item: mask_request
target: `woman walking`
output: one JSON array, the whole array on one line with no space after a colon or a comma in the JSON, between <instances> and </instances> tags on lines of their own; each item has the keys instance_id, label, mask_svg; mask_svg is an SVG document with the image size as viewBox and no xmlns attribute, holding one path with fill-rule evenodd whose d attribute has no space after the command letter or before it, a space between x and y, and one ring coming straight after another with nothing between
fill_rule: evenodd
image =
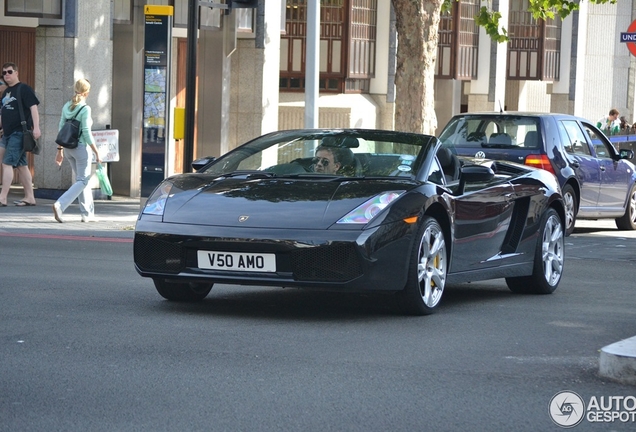
<instances>
[{"instance_id":1,"label":"woman walking","mask_svg":"<svg viewBox=\"0 0 636 432\"><path fill-rule=\"evenodd\" d=\"M65 157L71 165L72 173L75 178L75 182L53 205L54 218L59 222L63 223L62 214L77 197L79 204L82 222L95 221L93 200L91 188L87 187L92 174L90 153L89 146L96 157L97 163L101 162L91 131L92 122L91 109L85 102L90 90L90 82L85 79L78 79L74 85L75 95L63 107L59 125L60 130L68 119L75 117L80 123L79 145L73 149L65 148L58 146L55 160L58 165L62 164Z\"/></svg>"}]
</instances>

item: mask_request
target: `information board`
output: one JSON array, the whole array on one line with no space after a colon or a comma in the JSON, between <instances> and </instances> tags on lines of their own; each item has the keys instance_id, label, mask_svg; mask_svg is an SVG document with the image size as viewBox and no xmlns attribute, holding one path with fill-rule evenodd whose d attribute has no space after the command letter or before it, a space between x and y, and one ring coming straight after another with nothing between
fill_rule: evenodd
<instances>
[{"instance_id":1,"label":"information board","mask_svg":"<svg viewBox=\"0 0 636 432\"><path fill-rule=\"evenodd\" d=\"M171 45L173 6L145 5L144 10L145 17L144 54L144 84L143 119L141 197L148 197L159 183L164 179L167 169L166 158L168 141L166 132L168 115L169 75L169 57Z\"/></svg>"}]
</instances>

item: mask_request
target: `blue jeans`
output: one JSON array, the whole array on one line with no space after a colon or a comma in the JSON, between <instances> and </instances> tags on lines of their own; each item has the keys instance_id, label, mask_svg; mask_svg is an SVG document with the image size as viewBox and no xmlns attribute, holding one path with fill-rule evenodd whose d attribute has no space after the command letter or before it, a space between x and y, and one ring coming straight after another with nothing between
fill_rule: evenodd
<instances>
[{"instance_id":1,"label":"blue jeans","mask_svg":"<svg viewBox=\"0 0 636 432\"><path fill-rule=\"evenodd\" d=\"M90 149L85 143L79 143L78 147L74 149L64 149L65 157L71 165L73 175L75 176L75 183L56 201L60 204L62 212L72 204L77 197L79 202L81 215L90 217L94 216L94 205L91 188L87 187L92 175L91 158L89 153Z\"/></svg>"}]
</instances>

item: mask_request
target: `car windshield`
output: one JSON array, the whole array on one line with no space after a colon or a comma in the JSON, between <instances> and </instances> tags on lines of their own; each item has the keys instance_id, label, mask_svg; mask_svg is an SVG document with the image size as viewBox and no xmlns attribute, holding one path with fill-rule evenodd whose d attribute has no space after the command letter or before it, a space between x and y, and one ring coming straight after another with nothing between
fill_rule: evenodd
<instances>
[{"instance_id":1,"label":"car windshield","mask_svg":"<svg viewBox=\"0 0 636 432\"><path fill-rule=\"evenodd\" d=\"M424 135L372 130L300 130L275 132L255 139L237 148L218 159L205 170L206 174L221 175L239 175L283 177L314 177L318 178L341 177L410 177L416 175L427 155L434 147L437 141L435 137Z\"/></svg>"},{"instance_id":2,"label":"car windshield","mask_svg":"<svg viewBox=\"0 0 636 432\"><path fill-rule=\"evenodd\" d=\"M515 148L522 147L528 149L540 148L539 133L539 118L530 116L517 116L508 114L494 115L484 114L486 115L463 115L454 117L444 129L440 136L440 140L446 147L499 148Z\"/></svg>"}]
</instances>

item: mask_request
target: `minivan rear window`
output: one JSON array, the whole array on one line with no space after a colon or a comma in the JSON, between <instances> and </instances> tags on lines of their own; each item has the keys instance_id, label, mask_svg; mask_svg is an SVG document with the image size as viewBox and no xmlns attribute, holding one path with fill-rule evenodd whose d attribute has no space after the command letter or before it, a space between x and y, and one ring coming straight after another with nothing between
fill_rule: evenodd
<instances>
[{"instance_id":1,"label":"minivan rear window","mask_svg":"<svg viewBox=\"0 0 636 432\"><path fill-rule=\"evenodd\" d=\"M445 128L439 138L442 143L447 146L483 148L518 148L533 149L540 148L539 118L533 117L504 115L506 116L490 115L463 115L453 118Z\"/></svg>"}]
</instances>

